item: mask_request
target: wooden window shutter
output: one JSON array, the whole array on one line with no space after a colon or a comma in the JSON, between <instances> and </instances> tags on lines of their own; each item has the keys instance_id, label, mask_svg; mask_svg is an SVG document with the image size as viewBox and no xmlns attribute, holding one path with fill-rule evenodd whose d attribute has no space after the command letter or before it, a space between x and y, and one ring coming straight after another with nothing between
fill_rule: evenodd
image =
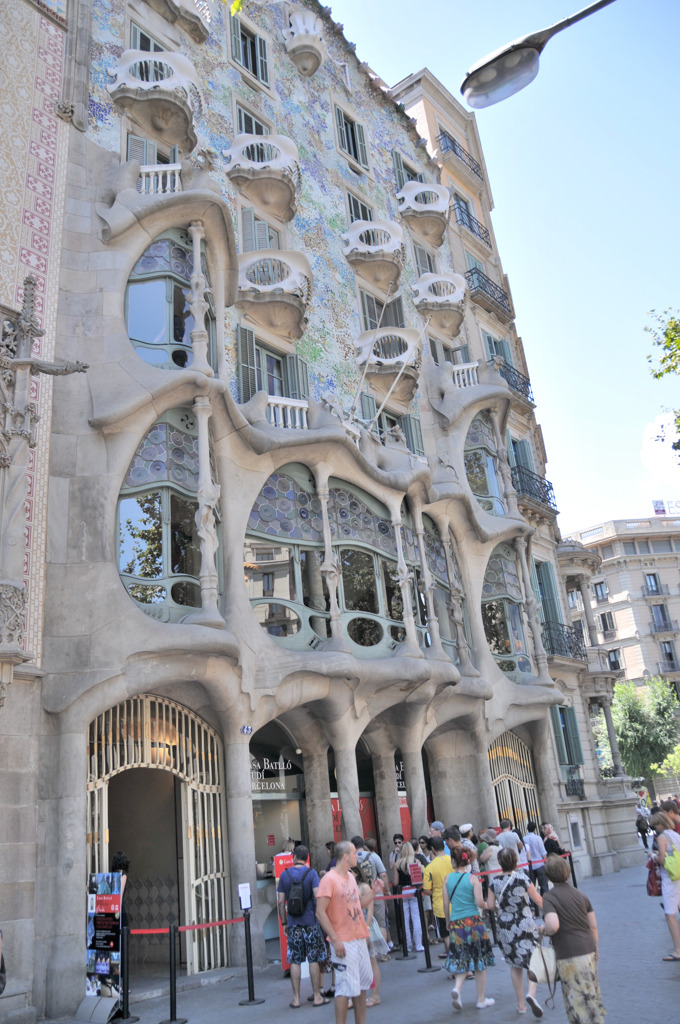
<instances>
[{"instance_id":1,"label":"wooden window shutter","mask_svg":"<svg viewBox=\"0 0 680 1024\"><path fill-rule=\"evenodd\" d=\"M355 121L354 126L358 155L358 160L362 167L368 169L369 165L364 127Z\"/></svg>"},{"instance_id":2,"label":"wooden window shutter","mask_svg":"<svg viewBox=\"0 0 680 1024\"><path fill-rule=\"evenodd\" d=\"M258 36L257 39L258 71L257 78L264 84L269 86L269 79L268 60L266 40Z\"/></svg>"},{"instance_id":3,"label":"wooden window shutter","mask_svg":"<svg viewBox=\"0 0 680 1024\"><path fill-rule=\"evenodd\" d=\"M564 765L569 763L561 717L559 708L554 705L550 707L550 714L557 753L559 763Z\"/></svg>"},{"instance_id":4,"label":"wooden window shutter","mask_svg":"<svg viewBox=\"0 0 680 1024\"><path fill-rule=\"evenodd\" d=\"M241 36L240 20L234 16L230 16L231 38L232 59L241 65L243 64Z\"/></svg>"},{"instance_id":5,"label":"wooden window shutter","mask_svg":"<svg viewBox=\"0 0 680 1024\"><path fill-rule=\"evenodd\" d=\"M384 327L392 326L390 327L404 328L405 324L403 310L403 306L401 297L397 297L386 305L382 325Z\"/></svg>"},{"instance_id":6,"label":"wooden window shutter","mask_svg":"<svg viewBox=\"0 0 680 1024\"><path fill-rule=\"evenodd\" d=\"M397 182L397 191L401 191L407 180L407 178L401 154L396 149L393 153L393 160L396 180Z\"/></svg>"},{"instance_id":7,"label":"wooden window shutter","mask_svg":"<svg viewBox=\"0 0 680 1024\"><path fill-rule=\"evenodd\" d=\"M258 390L257 379L256 347L255 334L251 329L239 325L237 332L238 356L238 367L241 403L247 403Z\"/></svg>"},{"instance_id":8,"label":"wooden window shutter","mask_svg":"<svg viewBox=\"0 0 680 1024\"><path fill-rule=\"evenodd\" d=\"M309 382L308 363L297 355L293 354L285 356L288 393L288 397L295 399L304 400L308 399L309 395Z\"/></svg>"},{"instance_id":9,"label":"wooden window shutter","mask_svg":"<svg viewBox=\"0 0 680 1024\"><path fill-rule=\"evenodd\" d=\"M254 209L245 206L242 210L241 223L242 221L242 231L240 251L244 253L256 250L255 233L255 222Z\"/></svg>"},{"instance_id":10,"label":"wooden window shutter","mask_svg":"<svg viewBox=\"0 0 680 1024\"><path fill-rule=\"evenodd\" d=\"M579 765L584 763L584 758L576 716L575 709L570 707L563 710L569 758L569 763L573 765Z\"/></svg>"},{"instance_id":11,"label":"wooden window shutter","mask_svg":"<svg viewBox=\"0 0 680 1024\"><path fill-rule=\"evenodd\" d=\"M340 147L344 152L349 153L349 148L344 113L341 108L336 106L335 108L337 131L338 129L338 142Z\"/></svg>"},{"instance_id":12,"label":"wooden window shutter","mask_svg":"<svg viewBox=\"0 0 680 1024\"><path fill-rule=\"evenodd\" d=\"M143 138L128 133L127 140L127 161L135 160L139 161L140 165L152 164L156 164L156 144Z\"/></svg>"},{"instance_id":13,"label":"wooden window shutter","mask_svg":"<svg viewBox=\"0 0 680 1024\"><path fill-rule=\"evenodd\" d=\"M361 404L361 410L362 418L368 422L371 422L375 416L377 411L377 405L374 397L363 392L360 394Z\"/></svg>"},{"instance_id":14,"label":"wooden window shutter","mask_svg":"<svg viewBox=\"0 0 680 1024\"><path fill-rule=\"evenodd\" d=\"M428 251L422 245L414 244L414 252L416 269L418 276L428 273L432 273L434 270L432 257Z\"/></svg>"},{"instance_id":15,"label":"wooden window shutter","mask_svg":"<svg viewBox=\"0 0 680 1024\"><path fill-rule=\"evenodd\" d=\"M416 416L411 414L407 414L399 418L399 424L405 436L407 446L414 455L425 456L420 419Z\"/></svg>"}]
</instances>

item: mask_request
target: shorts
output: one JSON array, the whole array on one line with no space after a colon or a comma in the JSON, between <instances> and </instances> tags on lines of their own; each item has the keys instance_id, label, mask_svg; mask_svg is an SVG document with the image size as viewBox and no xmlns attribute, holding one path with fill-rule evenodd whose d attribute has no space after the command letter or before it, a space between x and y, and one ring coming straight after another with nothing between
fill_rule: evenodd
<instances>
[{"instance_id":1,"label":"shorts","mask_svg":"<svg viewBox=\"0 0 680 1024\"><path fill-rule=\"evenodd\" d=\"M439 938L448 938L449 934L445 918L435 917L435 921Z\"/></svg>"},{"instance_id":2,"label":"shorts","mask_svg":"<svg viewBox=\"0 0 680 1024\"><path fill-rule=\"evenodd\" d=\"M352 998L359 995L363 991L368 991L373 983L373 973L366 939L358 939L344 942L345 952L345 958L339 959L334 952L332 965L335 969L335 996Z\"/></svg>"},{"instance_id":3,"label":"shorts","mask_svg":"<svg viewBox=\"0 0 680 1024\"><path fill-rule=\"evenodd\" d=\"M321 926L317 923L313 925L295 925L287 928L287 959L290 964L301 964L306 960L312 963L321 963L327 958L327 948Z\"/></svg>"},{"instance_id":4,"label":"shorts","mask_svg":"<svg viewBox=\"0 0 680 1024\"><path fill-rule=\"evenodd\" d=\"M386 906L384 901L380 900L376 900L374 903L374 907L373 914L378 923L381 928L386 929L387 926L386 921Z\"/></svg>"}]
</instances>

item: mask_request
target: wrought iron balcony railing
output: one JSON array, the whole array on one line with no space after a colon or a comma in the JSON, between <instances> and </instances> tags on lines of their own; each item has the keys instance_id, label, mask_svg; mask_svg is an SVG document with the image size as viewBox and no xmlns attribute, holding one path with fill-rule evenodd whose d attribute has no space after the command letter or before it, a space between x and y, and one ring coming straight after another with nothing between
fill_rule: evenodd
<instances>
[{"instance_id":1,"label":"wrought iron balcony railing","mask_svg":"<svg viewBox=\"0 0 680 1024\"><path fill-rule=\"evenodd\" d=\"M477 267L473 267L467 271L465 275L471 293L480 292L489 298L500 307L510 316L512 315L512 309L508 293Z\"/></svg>"},{"instance_id":2,"label":"wrought iron balcony railing","mask_svg":"<svg viewBox=\"0 0 680 1024\"><path fill-rule=\"evenodd\" d=\"M661 663L657 663L657 674L662 675L668 673L680 672L680 663L675 659L669 659Z\"/></svg>"},{"instance_id":3,"label":"wrought iron balcony railing","mask_svg":"<svg viewBox=\"0 0 680 1024\"><path fill-rule=\"evenodd\" d=\"M669 586L664 584L659 584L655 587L650 587L647 585L643 585L642 590L642 596L646 598L652 598L667 595L669 595Z\"/></svg>"},{"instance_id":4,"label":"wrought iron balcony railing","mask_svg":"<svg viewBox=\"0 0 680 1024\"><path fill-rule=\"evenodd\" d=\"M512 390L528 401L533 403L534 399L530 379L506 362L504 360L498 371L506 381Z\"/></svg>"},{"instance_id":5,"label":"wrought iron balcony railing","mask_svg":"<svg viewBox=\"0 0 680 1024\"><path fill-rule=\"evenodd\" d=\"M541 504L557 512L557 507L552 484L549 481L523 466L519 465L512 467L512 482L518 494L528 497Z\"/></svg>"},{"instance_id":6,"label":"wrought iron balcony railing","mask_svg":"<svg viewBox=\"0 0 680 1024\"><path fill-rule=\"evenodd\" d=\"M479 238L490 248L492 244L490 234L485 225L474 217L464 206L459 203L454 203L454 207L457 223L462 225Z\"/></svg>"},{"instance_id":7,"label":"wrought iron balcony railing","mask_svg":"<svg viewBox=\"0 0 680 1024\"><path fill-rule=\"evenodd\" d=\"M617 628L612 628L610 629L603 629L603 640L606 642L616 639L617 635Z\"/></svg>"},{"instance_id":8,"label":"wrought iron balcony railing","mask_svg":"<svg viewBox=\"0 0 680 1024\"><path fill-rule=\"evenodd\" d=\"M546 621L542 626L542 639L547 655L559 656L576 660L587 661L587 655L582 632L574 627L569 626L556 622Z\"/></svg>"},{"instance_id":9,"label":"wrought iron balcony railing","mask_svg":"<svg viewBox=\"0 0 680 1024\"><path fill-rule=\"evenodd\" d=\"M675 632L679 629L677 620L666 619L666 620L659 622L654 621L650 622L650 632L653 634Z\"/></svg>"},{"instance_id":10,"label":"wrought iron balcony railing","mask_svg":"<svg viewBox=\"0 0 680 1024\"><path fill-rule=\"evenodd\" d=\"M565 785L565 793L567 797L576 797L582 800L586 798L584 783L584 780L579 778L571 778L566 780Z\"/></svg>"},{"instance_id":11,"label":"wrought iron balcony railing","mask_svg":"<svg viewBox=\"0 0 680 1024\"><path fill-rule=\"evenodd\" d=\"M438 137L438 144L442 153L452 153L459 159L478 177L483 181L484 178L481 166L463 146L454 138L443 130Z\"/></svg>"}]
</instances>

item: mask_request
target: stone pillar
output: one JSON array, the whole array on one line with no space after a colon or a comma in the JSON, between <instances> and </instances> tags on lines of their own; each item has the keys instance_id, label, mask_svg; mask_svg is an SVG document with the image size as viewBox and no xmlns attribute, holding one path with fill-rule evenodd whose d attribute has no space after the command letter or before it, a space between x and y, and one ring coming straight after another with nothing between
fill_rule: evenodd
<instances>
[{"instance_id":1,"label":"stone pillar","mask_svg":"<svg viewBox=\"0 0 680 1024\"><path fill-rule=\"evenodd\" d=\"M425 597L427 614L427 623L433 652L441 657L446 657L441 643L439 622L435 608L434 595L435 583L427 559L424 527L420 502L416 498L412 498L411 503L421 565L421 573L422 589Z\"/></svg>"},{"instance_id":2,"label":"stone pillar","mask_svg":"<svg viewBox=\"0 0 680 1024\"><path fill-rule=\"evenodd\" d=\"M227 794L227 832L225 844L230 866L232 912L237 916L239 911L238 883L250 882L253 900L252 931L253 955L255 963L264 963L265 953L263 926L270 907L258 914L256 866L251 788L251 762L248 735L232 734L224 738L225 774ZM245 965L245 947L240 929L231 935L231 961L233 965Z\"/></svg>"},{"instance_id":3,"label":"stone pillar","mask_svg":"<svg viewBox=\"0 0 680 1024\"><path fill-rule=\"evenodd\" d=\"M608 736L609 739L615 776L624 776L625 772L622 764L613 722L611 711L612 697L607 694L598 698L599 702L604 714Z\"/></svg>"},{"instance_id":4,"label":"stone pillar","mask_svg":"<svg viewBox=\"0 0 680 1024\"><path fill-rule=\"evenodd\" d=\"M317 470L316 479L317 493L321 506L324 543L324 559L320 570L326 582L329 596L329 608L332 643L338 648L343 648L344 640L339 606L337 596L341 569L337 556L332 547L332 540L328 512L329 490L327 473L322 474Z\"/></svg>"},{"instance_id":5,"label":"stone pillar","mask_svg":"<svg viewBox=\"0 0 680 1024\"><path fill-rule=\"evenodd\" d=\"M327 747L317 751L303 752L303 762L305 786L305 799L311 862L314 867L318 869L325 867L328 861L325 843L333 839L333 823L328 768Z\"/></svg>"},{"instance_id":6,"label":"stone pillar","mask_svg":"<svg viewBox=\"0 0 680 1024\"><path fill-rule=\"evenodd\" d=\"M589 587L585 577L579 577L578 582L580 593L581 593L590 641L590 646L598 647L598 632L594 614L591 604L591 597Z\"/></svg>"},{"instance_id":7,"label":"stone pillar","mask_svg":"<svg viewBox=\"0 0 680 1024\"><path fill-rule=\"evenodd\" d=\"M518 555L524 589L525 601L525 608L533 639L534 650L539 676L549 677L546 652L542 640L541 624L537 612L537 606L533 591L527 557L527 542L525 537L517 537L513 542Z\"/></svg>"},{"instance_id":8,"label":"stone pillar","mask_svg":"<svg viewBox=\"0 0 680 1024\"><path fill-rule=\"evenodd\" d=\"M559 780L552 761L552 739L548 716L549 712L546 710L544 719L535 724L533 738L533 754L538 794L538 801L542 820L557 823L559 819L555 791L555 781Z\"/></svg>"},{"instance_id":9,"label":"stone pillar","mask_svg":"<svg viewBox=\"0 0 680 1024\"><path fill-rule=\"evenodd\" d=\"M485 734L475 730L472 735L474 750L474 760L477 777L477 802L478 808L477 821L483 819L486 826L497 823L498 815L492 778L489 763L487 738Z\"/></svg>"},{"instance_id":10,"label":"stone pillar","mask_svg":"<svg viewBox=\"0 0 680 1024\"><path fill-rule=\"evenodd\" d=\"M212 413L210 399L205 396L197 396L194 402L193 411L197 419L199 459L198 486L198 508L195 515L196 529L200 541L201 565L199 576L201 593L201 608L184 619L185 622L203 625L221 629L226 625L218 609L218 575L215 560L217 549L217 538L215 516L215 507L220 497L220 487L213 481L210 463L210 446L208 422Z\"/></svg>"},{"instance_id":11,"label":"stone pillar","mask_svg":"<svg viewBox=\"0 0 680 1024\"><path fill-rule=\"evenodd\" d=\"M205 297L207 290L207 283L202 269L201 256L201 243L204 237L204 230L203 225L200 221L190 222L189 231L192 239L193 253L193 271L191 276L190 307L192 317L194 321L194 327L190 333L193 356L191 366L191 371L203 373L210 377L214 376L214 371L207 360L208 352L209 336L205 325L205 319L209 306Z\"/></svg>"},{"instance_id":12,"label":"stone pillar","mask_svg":"<svg viewBox=\"0 0 680 1024\"><path fill-rule=\"evenodd\" d=\"M495 438L498 457L498 461L504 500L509 513L515 516L520 516L515 488L512 482L512 475L508 457L508 453L501 430L498 409L494 408L489 410Z\"/></svg>"},{"instance_id":13,"label":"stone pillar","mask_svg":"<svg viewBox=\"0 0 680 1024\"><path fill-rule=\"evenodd\" d=\"M343 832L343 838L350 839L354 835L363 835L363 829L359 809L359 786L355 745L342 747L334 745L336 779L342 814Z\"/></svg>"},{"instance_id":14,"label":"stone pillar","mask_svg":"<svg viewBox=\"0 0 680 1024\"><path fill-rule=\"evenodd\" d=\"M386 855L392 848L392 837L395 832L401 832L400 802L396 778L394 749L384 749L377 753L372 753L372 761L378 824L381 848L384 854L383 859L387 865Z\"/></svg>"},{"instance_id":15,"label":"stone pillar","mask_svg":"<svg viewBox=\"0 0 680 1024\"><path fill-rule=\"evenodd\" d=\"M420 835L425 831L428 823L427 818L427 797L421 747L419 746L414 750L402 749L402 756L404 764L404 771L408 802L411 819L411 834Z\"/></svg>"},{"instance_id":16,"label":"stone pillar","mask_svg":"<svg viewBox=\"0 0 680 1024\"><path fill-rule=\"evenodd\" d=\"M397 575L402 596L403 608L403 617L406 639L400 650L402 656L422 654L419 646L413 611L412 598L413 574L407 566L404 558L401 513L401 507L390 506L391 522L395 532L395 536L397 552Z\"/></svg>"}]
</instances>

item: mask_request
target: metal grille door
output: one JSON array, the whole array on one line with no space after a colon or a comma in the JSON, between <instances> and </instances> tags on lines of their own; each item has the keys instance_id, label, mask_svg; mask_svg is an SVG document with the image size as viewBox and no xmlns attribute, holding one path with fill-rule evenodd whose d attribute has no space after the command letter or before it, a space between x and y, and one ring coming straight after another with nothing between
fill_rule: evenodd
<instances>
[{"instance_id":1,"label":"metal grille door","mask_svg":"<svg viewBox=\"0 0 680 1024\"><path fill-rule=\"evenodd\" d=\"M488 755L491 775L499 818L507 818L524 833L527 820L541 821L536 790L536 780L531 749L518 737L509 731L503 734L490 745Z\"/></svg>"}]
</instances>

